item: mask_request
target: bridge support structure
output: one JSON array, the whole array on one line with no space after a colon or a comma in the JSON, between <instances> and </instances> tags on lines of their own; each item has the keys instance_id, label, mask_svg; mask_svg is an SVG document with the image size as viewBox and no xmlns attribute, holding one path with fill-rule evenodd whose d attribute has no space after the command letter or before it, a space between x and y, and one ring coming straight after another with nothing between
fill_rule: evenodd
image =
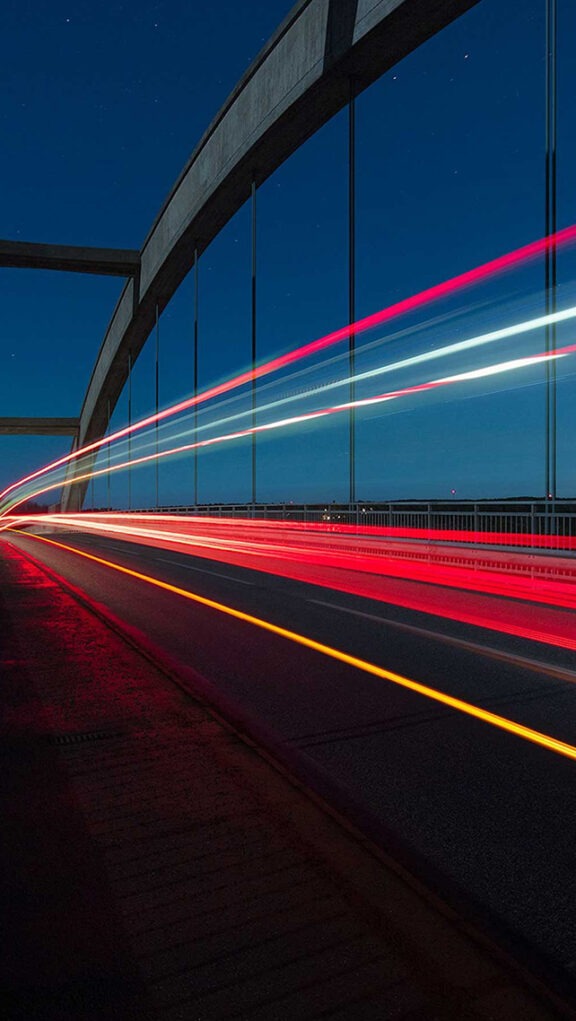
<instances>
[{"instance_id":1,"label":"bridge support structure","mask_svg":"<svg viewBox=\"0 0 576 1021\"><path fill-rule=\"evenodd\" d=\"M255 193L257 188L301 145L339 111L351 103L351 81L355 97L391 67L478 2L472 0L348 0L302 0L291 11L237 85L195 149L156 218L140 252L140 273L127 281L110 322L88 386L80 418L79 447L104 438L109 422L108 407L114 408L127 379L128 351L134 364L160 315L189 271L198 265L198 258L236 212ZM87 484L84 480L73 481L77 473L71 464L63 508L82 503ZM351 469L353 465L354 428L351 417ZM195 362L197 358L197 304L195 312ZM354 110L350 105L352 146ZM197 496L197 464L195 460L195 492ZM353 311L354 294L351 288L350 305ZM351 198L354 183L351 163ZM354 355L351 335L351 364ZM73 488L81 495L72 498Z\"/></svg>"}]
</instances>

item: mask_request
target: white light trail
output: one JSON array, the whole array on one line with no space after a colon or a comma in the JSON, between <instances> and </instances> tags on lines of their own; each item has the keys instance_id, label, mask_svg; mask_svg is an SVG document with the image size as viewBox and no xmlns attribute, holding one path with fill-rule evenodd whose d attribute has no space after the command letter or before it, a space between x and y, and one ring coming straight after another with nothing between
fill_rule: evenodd
<instances>
[{"instance_id":1,"label":"white light trail","mask_svg":"<svg viewBox=\"0 0 576 1021\"><path fill-rule=\"evenodd\" d=\"M576 351L576 345L571 345L553 353L544 353L506 361L449 376L441 377L395 391L391 391L372 397L344 403L244 429L189 443L156 453L133 458L129 461L77 476L69 480L60 480L52 485L34 491L19 499L18 503L30 497L39 495L57 488L85 481L118 471L152 462L161 458L170 457L264 432L288 427L346 411L355 408L367 407L438 388L447 385L504 373L563 358ZM10 506L17 506L16 502Z\"/></svg>"}]
</instances>

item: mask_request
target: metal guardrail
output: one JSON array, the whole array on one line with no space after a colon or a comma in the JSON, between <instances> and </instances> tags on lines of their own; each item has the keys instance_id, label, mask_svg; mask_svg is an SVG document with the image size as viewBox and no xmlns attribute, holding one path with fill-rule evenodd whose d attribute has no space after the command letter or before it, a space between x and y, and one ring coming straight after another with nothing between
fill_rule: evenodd
<instances>
[{"instance_id":1,"label":"metal guardrail","mask_svg":"<svg viewBox=\"0 0 576 1021\"><path fill-rule=\"evenodd\" d=\"M511 500L467 502L414 501L313 504L278 503L238 504L205 504L194 506L173 505L160 507L158 512L229 518L250 518L256 520L291 521L340 525L382 527L401 532L404 528L424 532L421 538L440 538L433 533L443 532L442 540L503 545L508 537L513 545L531 548L576 549L576 500Z\"/></svg>"}]
</instances>

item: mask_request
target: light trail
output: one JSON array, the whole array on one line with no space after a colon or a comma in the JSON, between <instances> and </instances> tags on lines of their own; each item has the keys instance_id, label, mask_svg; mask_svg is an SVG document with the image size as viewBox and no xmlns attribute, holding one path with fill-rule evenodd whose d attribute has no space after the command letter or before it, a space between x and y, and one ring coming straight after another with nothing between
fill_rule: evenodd
<instances>
[{"instance_id":1,"label":"light trail","mask_svg":"<svg viewBox=\"0 0 576 1021\"><path fill-rule=\"evenodd\" d=\"M507 551L471 551L402 542L384 547L378 537L393 530L375 528L367 535L335 534L329 525L310 526L298 523L123 513L119 514L29 516L28 524L69 529L143 543L148 546L263 572L382 602L565 649L576 650L576 637L573 614L565 611L576 609L576 562L542 557ZM530 626L530 617L538 613L538 626Z\"/></svg>"},{"instance_id":2,"label":"light trail","mask_svg":"<svg viewBox=\"0 0 576 1021\"><path fill-rule=\"evenodd\" d=\"M525 562L512 563L509 554L493 554L491 564L486 564L486 553L482 554L482 568L478 569L479 556L466 551L455 554L451 550L449 564L445 550L405 546L401 549L381 546L376 541L369 547L368 540L341 536L337 541L327 530L309 535L277 525L271 534L269 530L247 532L239 522L218 533L198 519L180 520L178 529L167 527L166 521L127 513L123 518L112 523L97 517L93 521L85 515L43 515L28 521L59 528L70 528L159 545L164 548L185 547L184 551L210 557L217 553L230 554L241 553L257 560L256 569L261 569L261 560L273 558L324 567L427 582L436 585L520 599L565 609L576 609L576 563L570 565L572 572L563 561L560 576L555 578L553 568L535 575L533 568L527 578Z\"/></svg>"},{"instance_id":3,"label":"light trail","mask_svg":"<svg viewBox=\"0 0 576 1021\"><path fill-rule=\"evenodd\" d=\"M195 406L290 365L299 360L306 358L350 337L351 333L357 335L423 306L455 293L542 255L552 248L557 249L576 241L576 224L537 240L393 304L354 323L340 328L320 338L249 370L159 412L142 419L109 435L77 449L36 471L18 480L0 492L0 502L17 488L57 468L67 464L106 445ZM83 477L74 481L84 481Z\"/></svg>"},{"instance_id":4,"label":"light trail","mask_svg":"<svg viewBox=\"0 0 576 1021\"><path fill-rule=\"evenodd\" d=\"M310 399L316 396L323 396L326 392L355 384L403 369L411 367L498 341L511 338L546 326L563 322L576 318L576 306L568 309L542 316L483 334L359 373L326 383L322 383L306 391L288 395L265 404L258 403L258 415L262 415L291 403ZM234 422L253 417L251 408L202 425L194 425L194 435ZM140 451L156 443L156 433L150 435L149 442L140 446ZM172 439L178 439L190 434L190 429L172 434ZM187 416L182 422L189 421ZM204 409L205 415L209 409Z\"/></svg>"},{"instance_id":5,"label":"light trail","mask_svg":"<svg viewBox=\"0 0 576 1021\"><path fill-rule=\"evenodd\" d=\"M70 486L99 477L196 450L303 423L344 412L354 408L358 409L383 403L403 397L410 396L456 383L479 379L562 358L576 352L576 343L559 349L552 353L545 352L441 378L382 394L317 410L201 440L145 455L140 456L68 479L61 480L46 487L26 492L20 499L9 503L4 512L13 509L26 500L65 486Z\"/></svg>"},{"instance_id":6,"label":"light trail","mask_svg":"<svg viewBox=\"0 0 576 1021\"><path fill-rule=\"evenodd\" d=\"M248 614L226 604L218 602L86 552L44 537L32 536L27 533L19 533L26 537L58 548L159 589L254 626L375 677L384 680L518 737L572 760L576 760L576 747L570 744L474 705L338 649L277 625L265 619Z\"/></svg>"},{"instance_id":7,"label":"light trail","mask_svg":"<svg viewBox=\"0 0 576 1021\"><path fill-rule=\"evenodd\" d=\"M550 325L557 324L576 318L576 305L561 311L538 317L482 334L391 363L324 384L320 384L316 389L308 392L303 396L310 397L316 393L321 393L360 382L451 355L464 352L487 344L521 335ZM266 405L259 404L258 409L260 413L275 407L302 399L302 394L293 394ZM223 420L230 421L234 418L245 417L251 414L251 410Z\"/></svg>"},{"instance_id":8,"label":"light trail","mask_svg":"<svg viewBox=\"0 0 576 1021\"><path fill-rule=\"evenodd\" d=\"M0 522L0 531L13 527L19 522L60 525L75 524L79 527L90 527L100 522L127 521L132 525L126 532L131 531L135 521L141 520L164 525L177 522L180 526L190 524L207 529L213 528L217 531L227 527L240 528L244 530L269 530L319 532L329 538L339 535L373 538L425 540L430 543L445 542L463 544L480 544L538 547L562 550L576 550L576 537L565 535L548 535L536 533L515 533L469 529L442 529L343 523L332 519L329 524L324 521L281 520L269 518L250 518L197 515L148 511L144 512L108 511L78 513L28 514L6 515ZM365 508L368 514L372 512L370 508Z\"/></svg>"}]
</instances>

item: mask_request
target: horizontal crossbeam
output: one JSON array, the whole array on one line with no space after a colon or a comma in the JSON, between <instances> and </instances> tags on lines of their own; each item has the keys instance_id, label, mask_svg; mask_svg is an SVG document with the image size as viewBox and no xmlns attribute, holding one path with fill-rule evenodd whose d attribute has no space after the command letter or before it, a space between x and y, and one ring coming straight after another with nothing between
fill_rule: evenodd
<instances>
[{"instance_id":1,"label":"horizontal crossbeam","mask_svg":"<svg viewBox=\"0 0 576 1021\"><path fill-rule=\"evenodd\" d=\"M48 435L63 436L76 435L79 427L79 419L71 417L0 417L0 435Z\"/></svg>"},{"instance_id":2,"label":"horizontal crossbeam","mask_svg":"<svg viewBox=\"0 0 576 1021\"><path fill-rule=\"evenodd\" d=\"M0 267L56 270L91 274L130 277L137 275L140 268L140 254L138 250L126 249L100 248L0 240Z\"/></svg>"}]
</instances>

